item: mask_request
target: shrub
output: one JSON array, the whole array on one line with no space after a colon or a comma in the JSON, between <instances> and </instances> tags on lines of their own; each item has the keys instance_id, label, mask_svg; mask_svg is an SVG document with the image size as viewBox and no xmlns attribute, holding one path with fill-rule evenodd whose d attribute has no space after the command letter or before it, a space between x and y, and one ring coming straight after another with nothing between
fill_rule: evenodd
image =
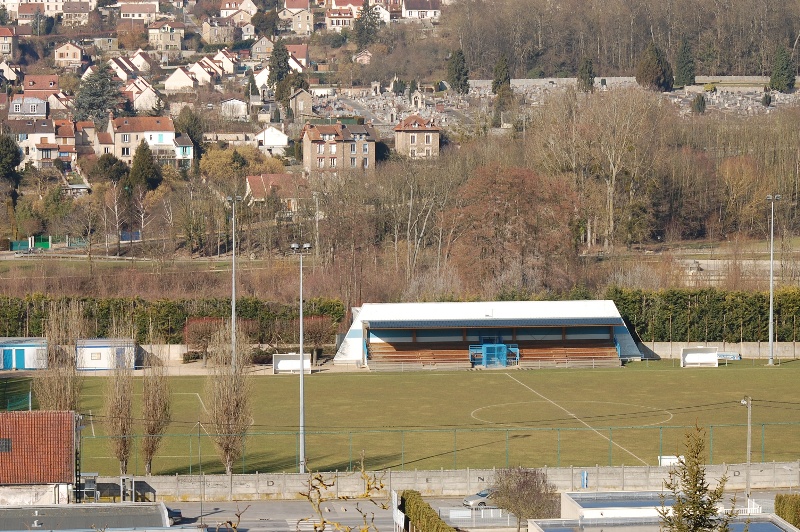
<instances>
[{"instance_id":1,"label":"shrub","mask_svg":"<svg viewBox=\"0 0 800 532\"><path fill-rule=\"evenodd\" d=\"M424 500L418 491L410 490L404 490L401 495L401 508L415 529L422 532L455 532L455 529L446 524L439 516L437 512Z\"/></svg>"},{"instance_id":2,"label":"shrub","mask_svg":"<svg viewBox=\"0 0 800 532\"><path fill-rule=\"evenodd\" d=\"M256 348L252 350L251 359L252 364L257 365L269 365L273 363L273 355L274 353L270 350L264 350Z\"/></svg>"},{"instance_id":3,"label":"shrub","mask_svg":"<svg viewBox=\"0 0 800 532\"><path fill-rule=\"evenodd\" d=\"M691 105L692 111L697 114L703 114L706 109L706 100L704 94L698 94L693 100Z\"/></svg>"},{"instance_id":4,"label":"shrub","mask_svg":"<svg viewBox=\"0 0 800 532\"><path fill-rule=\"evenodd\" d=\"M777 494L775 500L775 513L780 517L788 522L795 527L800 527L800 494Z\"/></svg>"},{"instance_id":5,"label":"shrub","mask_svg":"<svg viewBox=\"0 0 800 532\"><path fill-rule=\"evenodd\" d=\"M183 363L188 363L196 361L202 359L203 355L200 351L188 351L183 354Z\"/></svg>"},{"instance_id":6,"label":"shrub","mask_svg":"<svg viewBox=\"0 0 800 532\"><path fill-rule=\"evenodd\" d=\"M761 102L764 107L768 107L771 105L772 101L772 97L770 93L769 92L765 92L762 97Z\"/></svg>"},{"instance_id":7,"label":"shrub","mask_svg":"<svg viewBox=\"0 0 800 532\"><path fill-rule=\"evenodd\" d=\"M717 88L715 83L708 83L704 84L703 89L706 92L716 92Z\"/></svg>"}]
</instances>

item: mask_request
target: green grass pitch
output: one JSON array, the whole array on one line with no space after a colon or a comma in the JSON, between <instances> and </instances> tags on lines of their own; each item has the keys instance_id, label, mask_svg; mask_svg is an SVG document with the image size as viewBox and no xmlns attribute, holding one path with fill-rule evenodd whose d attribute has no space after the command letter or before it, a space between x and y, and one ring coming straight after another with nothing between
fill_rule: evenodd
<instances>
[{"instance_id":1,"label":"green grass pitch","mask_svg":"<svg viewBox=\"0 0 800 532\"><path fill-rule=\"evenodd\" d=\"M748 360L717 368L680 369L671 361L630 364L623 368L587 370L491 370L471 372L359 373L321 373L306 377L306 450L310 469L344 471L355 467L363 449L367 468L419 469L484 468L524 465L530 466L657 465L658 454L680 454L685 429L697 424L707 429L708 463L745 462L746 408L739 403L746 394L753 397L753 461L788 461L800 458L800 395L797 391L800 362L790 362L771 368ZM235 473L297 471L299 378L295 376L253 377L253 423ZM207 432L212 430L204 417L204 377L175 377L170 380L173 397L173 420L154 463L153 474L216 473L223 471ZM110 454L104 427L104 378L88 377L83 388L82 411L86 416L82 434L83 470L117 475L118 463ZM130 462L133 473L144 474L137 442ZM138 390L134 404L134 418L140 417Z\"/></svg>"}]
</instances>

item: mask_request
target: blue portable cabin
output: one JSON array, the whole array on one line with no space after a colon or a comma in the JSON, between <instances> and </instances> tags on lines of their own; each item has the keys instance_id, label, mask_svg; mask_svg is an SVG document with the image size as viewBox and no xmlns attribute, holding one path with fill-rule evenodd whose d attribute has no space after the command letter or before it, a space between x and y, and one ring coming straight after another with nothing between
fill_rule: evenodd
<instances>
[{"instance_id":1,"label":"blue portable cabin","mask_svg":"<svg viewBox=\"0 0 800 532\"><path fill-rule=\"evenodd\" d=\"M2 353L2 365L0 369L7 370L22 370L45 369L47 366L47 339L40 337L2 337L0 340L0 353Z\"/></svg>"}]
</instances>

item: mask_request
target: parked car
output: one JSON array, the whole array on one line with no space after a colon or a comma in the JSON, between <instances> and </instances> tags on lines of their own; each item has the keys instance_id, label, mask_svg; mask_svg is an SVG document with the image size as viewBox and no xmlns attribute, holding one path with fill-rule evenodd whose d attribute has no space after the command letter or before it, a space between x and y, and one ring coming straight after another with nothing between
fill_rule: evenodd
<instances>
[{"instance_id":1,"label":"parked car","mask_svg":"<svg viewBox=\"0 0 800 532\"><path fill-rule=\"evenodd\" d=\"M181 510L168 507L166 507L167 512L168 516L169 525L172 526L178 524L182 521L182 514Z\"/></svg>"},{"instance_id":2,"label":"parked car","mask_svg":"<svg viewBox=\"0 0 800 532\"><path fill-rule=\"evenodd\" d=\"M483 507L493 508L494 506L491 496L493 493L493 489L487 488L473 495L467 496L463 501L464 506L472 508L485 508Z\"/></svg>"}]
</instances>

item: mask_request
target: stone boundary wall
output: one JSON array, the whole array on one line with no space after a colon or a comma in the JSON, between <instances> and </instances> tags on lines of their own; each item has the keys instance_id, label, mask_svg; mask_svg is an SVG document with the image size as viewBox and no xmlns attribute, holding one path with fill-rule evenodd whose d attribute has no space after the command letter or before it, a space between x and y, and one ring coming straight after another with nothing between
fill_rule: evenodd
<instances>
[{"instance_id":1,"label":"stone boundary wall","mask_svg":"<svg viewBox=\"0 0 800 532\"><path fill-rule=\"evenodd\" d=\"M643 358L656 358L680 360L681 349L685 347L717 347L719 352L734 353L740 354L743 359L752 359L769 360L769 342L745 342L741 343L719 342L699 342L644 342L638 346L642 352ZM774 342L773 347L774 358L777 364L782 360L792 360L800 357L800 342ZM724 365L724 361L720 361L720 365Z\"/></svg>"},{"instance_id":2,"label":"stone boundary wall","mask_svg":"<svg viewBox=\"0 0 800 532\"><path fill-rule=\"evenodd\" d=\"M263 474L256 473L244 475L188 475L135 477L137 498L153 501L213 501L275 499L300 499L307 486L309 476L295 473ZM611 467L598 465L591 467L545 468L549 479L561 491L614 491L618 490L661 491L670 468L649 466L635 467ZM401 471L391 470L375 473L383 481L383 487L376 497L388 497L392 490L414 489L426 496L446 496L460 497L477 492L493 482L495 470L467 469L463 470L427 470ZM784 463L756 463L751 466L751 489L797 489L800 485L800 461ZM334 483L326 495L355 497L365 494L365 481L359 472L333 472L323 474ZM713 488L724 474L728 474L727 491L745 491L747 464L726 465L709 465L706 469L707 479ZM104 495L114 497L113 486L119 486L119 477L100 477L99 484L106 487ZM583 489L581 481L584 472L588 473L588 487Z\"/></svg>"}]
</instances>

